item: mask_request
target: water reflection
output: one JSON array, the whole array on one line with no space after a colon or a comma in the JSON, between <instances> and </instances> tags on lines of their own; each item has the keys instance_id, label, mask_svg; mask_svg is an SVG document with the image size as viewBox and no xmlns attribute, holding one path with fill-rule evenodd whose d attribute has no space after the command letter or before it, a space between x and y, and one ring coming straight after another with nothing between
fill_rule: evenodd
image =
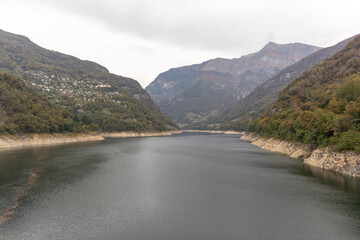
<instances>
[{"instance_id":1,"label":"water reflection","mask_svg":"<svg viewBox=\"0 0 360 240\"><path fill-rule=\"evenodd\" d=\"M313 177L318 179L322 182L336 187L344 191L351 192L360 192L360 182L358 178L351 177L349 176L345 176L341 174L315 167L309 165L303 164L301 170L302 175Z\"/></svg>"},{"instance_id":2,"label":"water reflection","mask_svg":"<svg viewBox=\"0 0 360 240\"><path fill-rule=\"evenodd\" d=\"M249 150L245 152L248 154L262 156L264 157L269 156L269 161L257 161L253 159L244 161L247 165L259 168L264 168L281 170L293 174L297 174L309 177L316 179L322 183L333 186L343 191L352 192L360 194L360 179L358 178L347 176L342 174L316 167L305 164L299 159L294 159L290 158L286 155L278 153L270 152L263 150L258 150L259 152Z\"/></svg>"},{"instance_id":3,"label":"water reflection","mask_svg":"<svg viewBox=\"0 0 360 240\"><path fill-rule=\"evenodd\" d=\"M44 167L34 161L48 158L49 156L48 152L39 151L34 149L30 149L26 151L17 150L19 151L4 151L0 152L0 215L1 213L0 221L0 225L4 223L8 219L15 214L15 209L19 206L21 198L27 194L37 183L41 175L44 171Z\"/></svg>"},{"instance_id":4,"label":"water reflection","mask_svg":"<svg viewBox=\"0 0 360 240\"><path fill-rule=\"evenodd\" d=\"M93 172L96 168L98 163L105 160L105 156L96 150L96 145L79 143L71 145L21 149L14 150L0 151L0 227L3 225L18 213L17 209L22 205L27 204L45 194L45 190L48 192L54 191L62 185L75 182ZM46 183L40 188L42 193L37 192L37 185ZM81 152L86 150L87 154Z\"/></svg>"},{"instance_id":5,"label":"water reflection","mask_svg":"<svg viewBox=\"0 0 360 240\"><path fill-rule=\"evenodd\" d=\"M134 139L113 139L95 144L76 145L0 153L0 208L4 221L0 233L8 239L193 239L357 239L360 235L360 202L359 180L346 177L330 172L304 165L301 161L279 154L268 152L240 140L236 137L220 135L185 135L173 137Z\"/></svg>"},{"instance_id":6,"label":"water reflection","mask_svg":"<svg viewBox=\"0 0 360 240\"><path fill-rule=\"evenodd\" d=\"M15 196L13 205L9 208L1 215L0 216L0 226L5 222L11 218L11 216L15 215L16 213L16 208L20 205L20 201L22 197L23 197L36 185L39 180L40 177L44 171L45 168L37 168L29 177L27 183L25 187L19 194Z\"/></svg>"}]
</instances>

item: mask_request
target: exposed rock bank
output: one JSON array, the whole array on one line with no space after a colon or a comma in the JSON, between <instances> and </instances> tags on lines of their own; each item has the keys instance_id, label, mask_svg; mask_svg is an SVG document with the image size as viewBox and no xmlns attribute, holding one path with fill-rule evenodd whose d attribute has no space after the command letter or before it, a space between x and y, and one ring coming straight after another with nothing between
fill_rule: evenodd
<instances>
[{"instance_id":1,"label":"exposed rock bank","mask_svg":"<svg viewBox=\"0 0 360 240\"><path fill-rule=\"evenodd\" d=\"M286 154L291 157L296 158L303 159L305 163L314 166L355 177L360 177L360 155L353 152L337 152L327 148L325 149L317 148L319 149L312 150L310 146L305 144L294 142L284 141L272 138L269 139L263 138L256 134L252 133L245 133L240 139L251 141L255 145L261 148L272 151Z\"/></svg>"},{"instance_id":2,"label":"exposed rock bank","mask_svg":"<svg viewBox=\"0 0 360 240\"><path fill-rule=\"evenodd\" d=\"M117 132L111 133L89 134L28 134L21 136L0 136L0 149L20 148L25 147L45 146L56 145L79 142L97 141L101 141L107 138L117 138L140 137L165 136L168 136L174 134L180 134L182 131L167 131L163 132L146 132L142 133L132 132Z\"/></svg>"},{"instance_id":3,"label":"exposed rock bank","mask_svg":"<svg viewBox=\"0 0 360 240\"><path fill-rule=\"evenodd\" d=\"M356 177L360 177L360 155L353 152L337 152L326 149L317 149L312 152L310 157L304 159L304 163L314 166L320 167L321 168L330 170L344 174Z\"/></svg>"},{"instance_id":4,"label":"exposed rock bank","mask_svg":"<svg viewBox=\"0 0 360 240\"><path fill-rule=\"evenodd\" d=\"M70 143L78 142L97 141L105 140L102 136L95 134L94 135L90 134L28 134L23 136L0 136L0 149L18 148L25 147L41 146L52 145L56 145Z\"/></svg>"},{"instance_id":5,"label":"exposed rock bank","mask_svg":"<svg viewBox=\"0 0 360 240\"><path fill-rule=\"evenodd\" d=\"M144 132L140 133L136 132L119 132L105 133L101 133L100 135L105 138L121 138L140 137L144 137L163 136L169 136L175 134L179 134L183 132L181 131L166 131L162 132Z\"/></svg>"}]
</instances>

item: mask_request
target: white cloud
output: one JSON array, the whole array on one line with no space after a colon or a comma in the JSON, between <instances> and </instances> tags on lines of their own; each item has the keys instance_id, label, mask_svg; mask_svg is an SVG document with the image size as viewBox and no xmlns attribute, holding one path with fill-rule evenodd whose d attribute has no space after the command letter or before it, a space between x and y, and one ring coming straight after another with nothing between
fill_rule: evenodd
<instances>
[{"instance_id":1,"label":"white cloud","mask_svg":"<svg viewBox=\"0 0 360 240\"><path fill-rule=\"evenodd\" d=\"M20 0L16 1L0 0L0 8L2 9L0 29L26 35L41 46L98 62L118 74L136 78L144 87L161 72L169 68L187 64L196 63L215 57L237 57L258 50L269 41L284 43L291 42L302 42L322 46L328 46L360 32L360 16L357 12L360 7L360 2L355 0L315 0L294 1L290 0L259 0L255 1L235 0L184 0L180 1L176 0L120 0Z\"/></svg>"}]
</instances>

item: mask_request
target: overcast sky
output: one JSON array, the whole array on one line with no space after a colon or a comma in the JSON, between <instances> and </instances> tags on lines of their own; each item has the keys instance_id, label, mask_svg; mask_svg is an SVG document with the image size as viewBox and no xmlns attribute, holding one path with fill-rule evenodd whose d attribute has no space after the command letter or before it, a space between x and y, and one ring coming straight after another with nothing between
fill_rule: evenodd
<instances>
[{"instance_id":1,"label":"overcast sky","mask_svg":"<svg viewBox=\"0 0 360 240\"><path fill-rule=\"evenodd\" d=\"M270 41L279 43L300 42L324 47L329 46L360 32L360 0L354 0L161 0L13 0L0 0L0 29L18 34L25 35L40 46L96 62L108 68L111 72L136 79L145 87L160 73L172 68L202 62L209 59L219 57L233 58L257 51Z\"/></svg>"}]
</instances>

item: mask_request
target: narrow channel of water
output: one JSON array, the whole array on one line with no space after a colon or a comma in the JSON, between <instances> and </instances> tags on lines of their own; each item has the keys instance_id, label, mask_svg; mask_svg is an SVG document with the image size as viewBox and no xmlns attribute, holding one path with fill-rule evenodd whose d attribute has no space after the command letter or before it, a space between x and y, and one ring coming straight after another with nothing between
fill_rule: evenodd
<instances>
[{"instance_id":1,"label":"narrow channel of water","mask_svg":"<svg viewBox=\"0 0 360 240\"><path fill-rule=\"evenodd\" d=\"M300 161L281 154L273 153L258 148L234 135L189 134L167 137L124 139L112 139L101 142L5 151L0 152L0 239L147 239L327 239L360 239L360 180L341 176L327 171L306 166Z\"/></svg>"}]
</instances>

